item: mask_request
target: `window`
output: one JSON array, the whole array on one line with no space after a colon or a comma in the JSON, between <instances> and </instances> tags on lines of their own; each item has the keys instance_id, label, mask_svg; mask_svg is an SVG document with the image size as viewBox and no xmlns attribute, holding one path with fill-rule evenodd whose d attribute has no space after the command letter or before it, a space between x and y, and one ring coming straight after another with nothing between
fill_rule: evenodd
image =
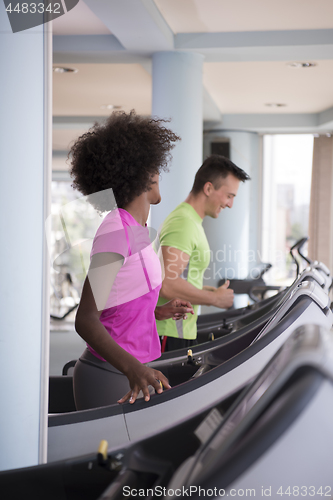
<instances>
[{"instance_id":1,"label":"window","mask_svg":"<svg viewBox=\"0 0 333 500\"><path fill-rule=\"evenodd\" d=\"M291 246L300 239L308 235L308 229L311 183L313 147L313 136L308 134L300 135L265 135L263 139L263 199L262 222L262 261L271 263L272 267L265 277L267 283L274 284L288 285L296 278L296 267L289 253Z\"/></svg>"},{"instance_id":2,"label":"window","mask_svg":"<svg viewBox=\"0 0 333 500\"><path fill-rule=\"evenodd\" d=\"M72 189L70 181L52 181L52 195L51 216L49 222L49 229L48 244L51 261L51 314L61 318L67 311L78 303L82 287L89 265L91 248L93 239L102 219L90 204L77 192Z\"/></svg>"}]
</instances>

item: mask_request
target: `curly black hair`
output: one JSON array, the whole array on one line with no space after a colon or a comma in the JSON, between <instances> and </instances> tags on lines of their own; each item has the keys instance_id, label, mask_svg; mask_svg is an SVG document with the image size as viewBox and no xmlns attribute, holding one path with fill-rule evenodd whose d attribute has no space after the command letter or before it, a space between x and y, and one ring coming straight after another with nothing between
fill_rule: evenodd
<instances>
[{"instance_id":1,"label":"curly black hair","mask_svg":"<svg viewBox=\"0 0 333 500\"><path fill-rule=\"evenodd\" d=\"M104 125L96 124L86 133L79 137L70 150L69 157L71 164L70 174L73 179L72 186L86 196L112 188L115 200L111 200L112 196L101 194L87 198L99 213L111 210L116 207L123 208L137 196L150 189L152 175L168 170L168 162L171 158L171 151L180 137L162 125L169 121L151 117L137 115L133 109L130 113L120 112L113 112Z\"/></svg>"}]
</instances>

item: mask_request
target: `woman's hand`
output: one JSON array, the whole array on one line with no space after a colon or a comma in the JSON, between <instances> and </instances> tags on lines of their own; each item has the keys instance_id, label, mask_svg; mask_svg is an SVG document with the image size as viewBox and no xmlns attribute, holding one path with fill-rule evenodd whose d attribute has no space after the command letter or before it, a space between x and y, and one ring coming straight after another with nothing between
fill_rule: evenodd
<instances>
[{"instance_id":1,"label":"woman's hand","mask_svg":"<svg viewBox=\"0 0 333 500\"><path fill-rule=\"evenodd\" d=\"M123 403L128 400L132 405L136 400L140 390L142 390L145 401L150 401L149 385L153 387L157 393L163 393L163 387L167 389L171 388L167 378L159 371L151 368L140 363L140 364L135 363L135 366L131 367L126 373L131 389L128 393L119 400L118 403Z\"/></svg>"},{"instance_id":2,"label":"woman's hand","mask_svg":"<svg viewBox=\"0 0 333 500\"><path fill-rule=\"evenodd\" d=\"M173 320L180 319L187 319L187 313L194 314L193 308L190 302L176 298L160 306L156 306L155 311L155 318L158 320L163 320L172 318Z\"/></svg>"}]
</instances>

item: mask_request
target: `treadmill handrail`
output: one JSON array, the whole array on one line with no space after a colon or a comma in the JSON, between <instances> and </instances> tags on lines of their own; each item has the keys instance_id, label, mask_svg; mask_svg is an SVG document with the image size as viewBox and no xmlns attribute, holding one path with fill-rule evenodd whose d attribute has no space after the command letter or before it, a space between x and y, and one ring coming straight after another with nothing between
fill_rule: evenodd
<instances>
[{"instance_id":1,"label":"treadmill handrail","mask_svg":"<svg viewBox=\"0 0 333 500\"><path fill-rule=\"evenodd\" d=\"M316 281L321 287L323 283L323 277L318 271L318 270L312 267L308 266L308 267L304 269L301 273L290 286L287 294L283 295L283 296L280 301L279 305L281 305L286 301L288 297L292 292L298 288L299 284L306 280L307 278L311 278Z\"/></svg>"},{"instance_id":2,"label":"treadmill handrail","mask_svg":"<svg viewBox=\"0 0 333 500\"><path fill-rule=\"evenodd\" d=\"M321 270L328 276L330 276L330 271L328 267L323 263L318 261L314 261L311 265L317 269Z\"/></svg>"},{"instance_id":3,"label":"treadmill handrail","mask_svg":"<svg viewBox=\"0 0 333 500\"><path fill-rule=\"evenodd\" d=\"M299 276L299 264L293 253L294 248L295 249L297 249L300 247L307 241L308 237L303 238L299 240L290 248L290 252L289 252L292 258L296 264L296 276Z\"/></svg>"},{"instance_id":4,"label":"treadmill handrail","mask_svg":"<svg viewBox=\"0 0 333 500\"><path fill-rule=\"evenodd\" d=\"M304 237L303 240L303 242L298 246L297 250L300 256L310 265L312 264L312 260L311 260L302 253L301 250L304 245L309 239L308 237Z\"/></svg>"},{"instance_id":5,"label":"treadmill handrail","mask_svg":"<svg viewBox=\"0 0 333 500\"><path fill-rule=\"evenodd\" d=\"M309 274L311 271L311 276L315 278L322 288L328 291L330 287L332 282L332 278L331 277L326 275L321 269L313 267L314 266L309 266L305 269L309 271Z\"/></svg>"},{"instance_id":6,"label":"treadmill handrail","mask_svg":"<svg viewBox=\"0 0 333 500\"><path fill-rule=\"evenodd\" d=\"M253 343L266 334L269 329L273 328L277 324L293 305L297 301L299 297L303 295L307 295L313 299L318 305L323 310L330 307L330 300L328 296L318 283L313 281L303 281L299 283L298 282L296 287L291 289L289 296L285 299L271 319L252 342Z\"/></svg>"}]
</instances>

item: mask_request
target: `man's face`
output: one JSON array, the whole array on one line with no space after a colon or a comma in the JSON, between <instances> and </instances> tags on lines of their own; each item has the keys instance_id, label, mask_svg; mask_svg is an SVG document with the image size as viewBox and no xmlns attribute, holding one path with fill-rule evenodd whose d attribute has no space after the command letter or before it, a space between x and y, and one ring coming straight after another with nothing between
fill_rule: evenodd
<instances>
[{"instance_id":1,"label":"man's face","mask_svg":"<svg viewBox=\"0 0 333 500\"><path fill-rule=\"evenodd\" d=\"M231 174L229 174L226 178L222 179L222 183L218 189L215 189L213 185L207 191L208 195L207 196L206 213L204 214L216 219L223 208L232 208L234 199L237 194L240 182L241 181Z\"/></svg>"}]
</instances>

